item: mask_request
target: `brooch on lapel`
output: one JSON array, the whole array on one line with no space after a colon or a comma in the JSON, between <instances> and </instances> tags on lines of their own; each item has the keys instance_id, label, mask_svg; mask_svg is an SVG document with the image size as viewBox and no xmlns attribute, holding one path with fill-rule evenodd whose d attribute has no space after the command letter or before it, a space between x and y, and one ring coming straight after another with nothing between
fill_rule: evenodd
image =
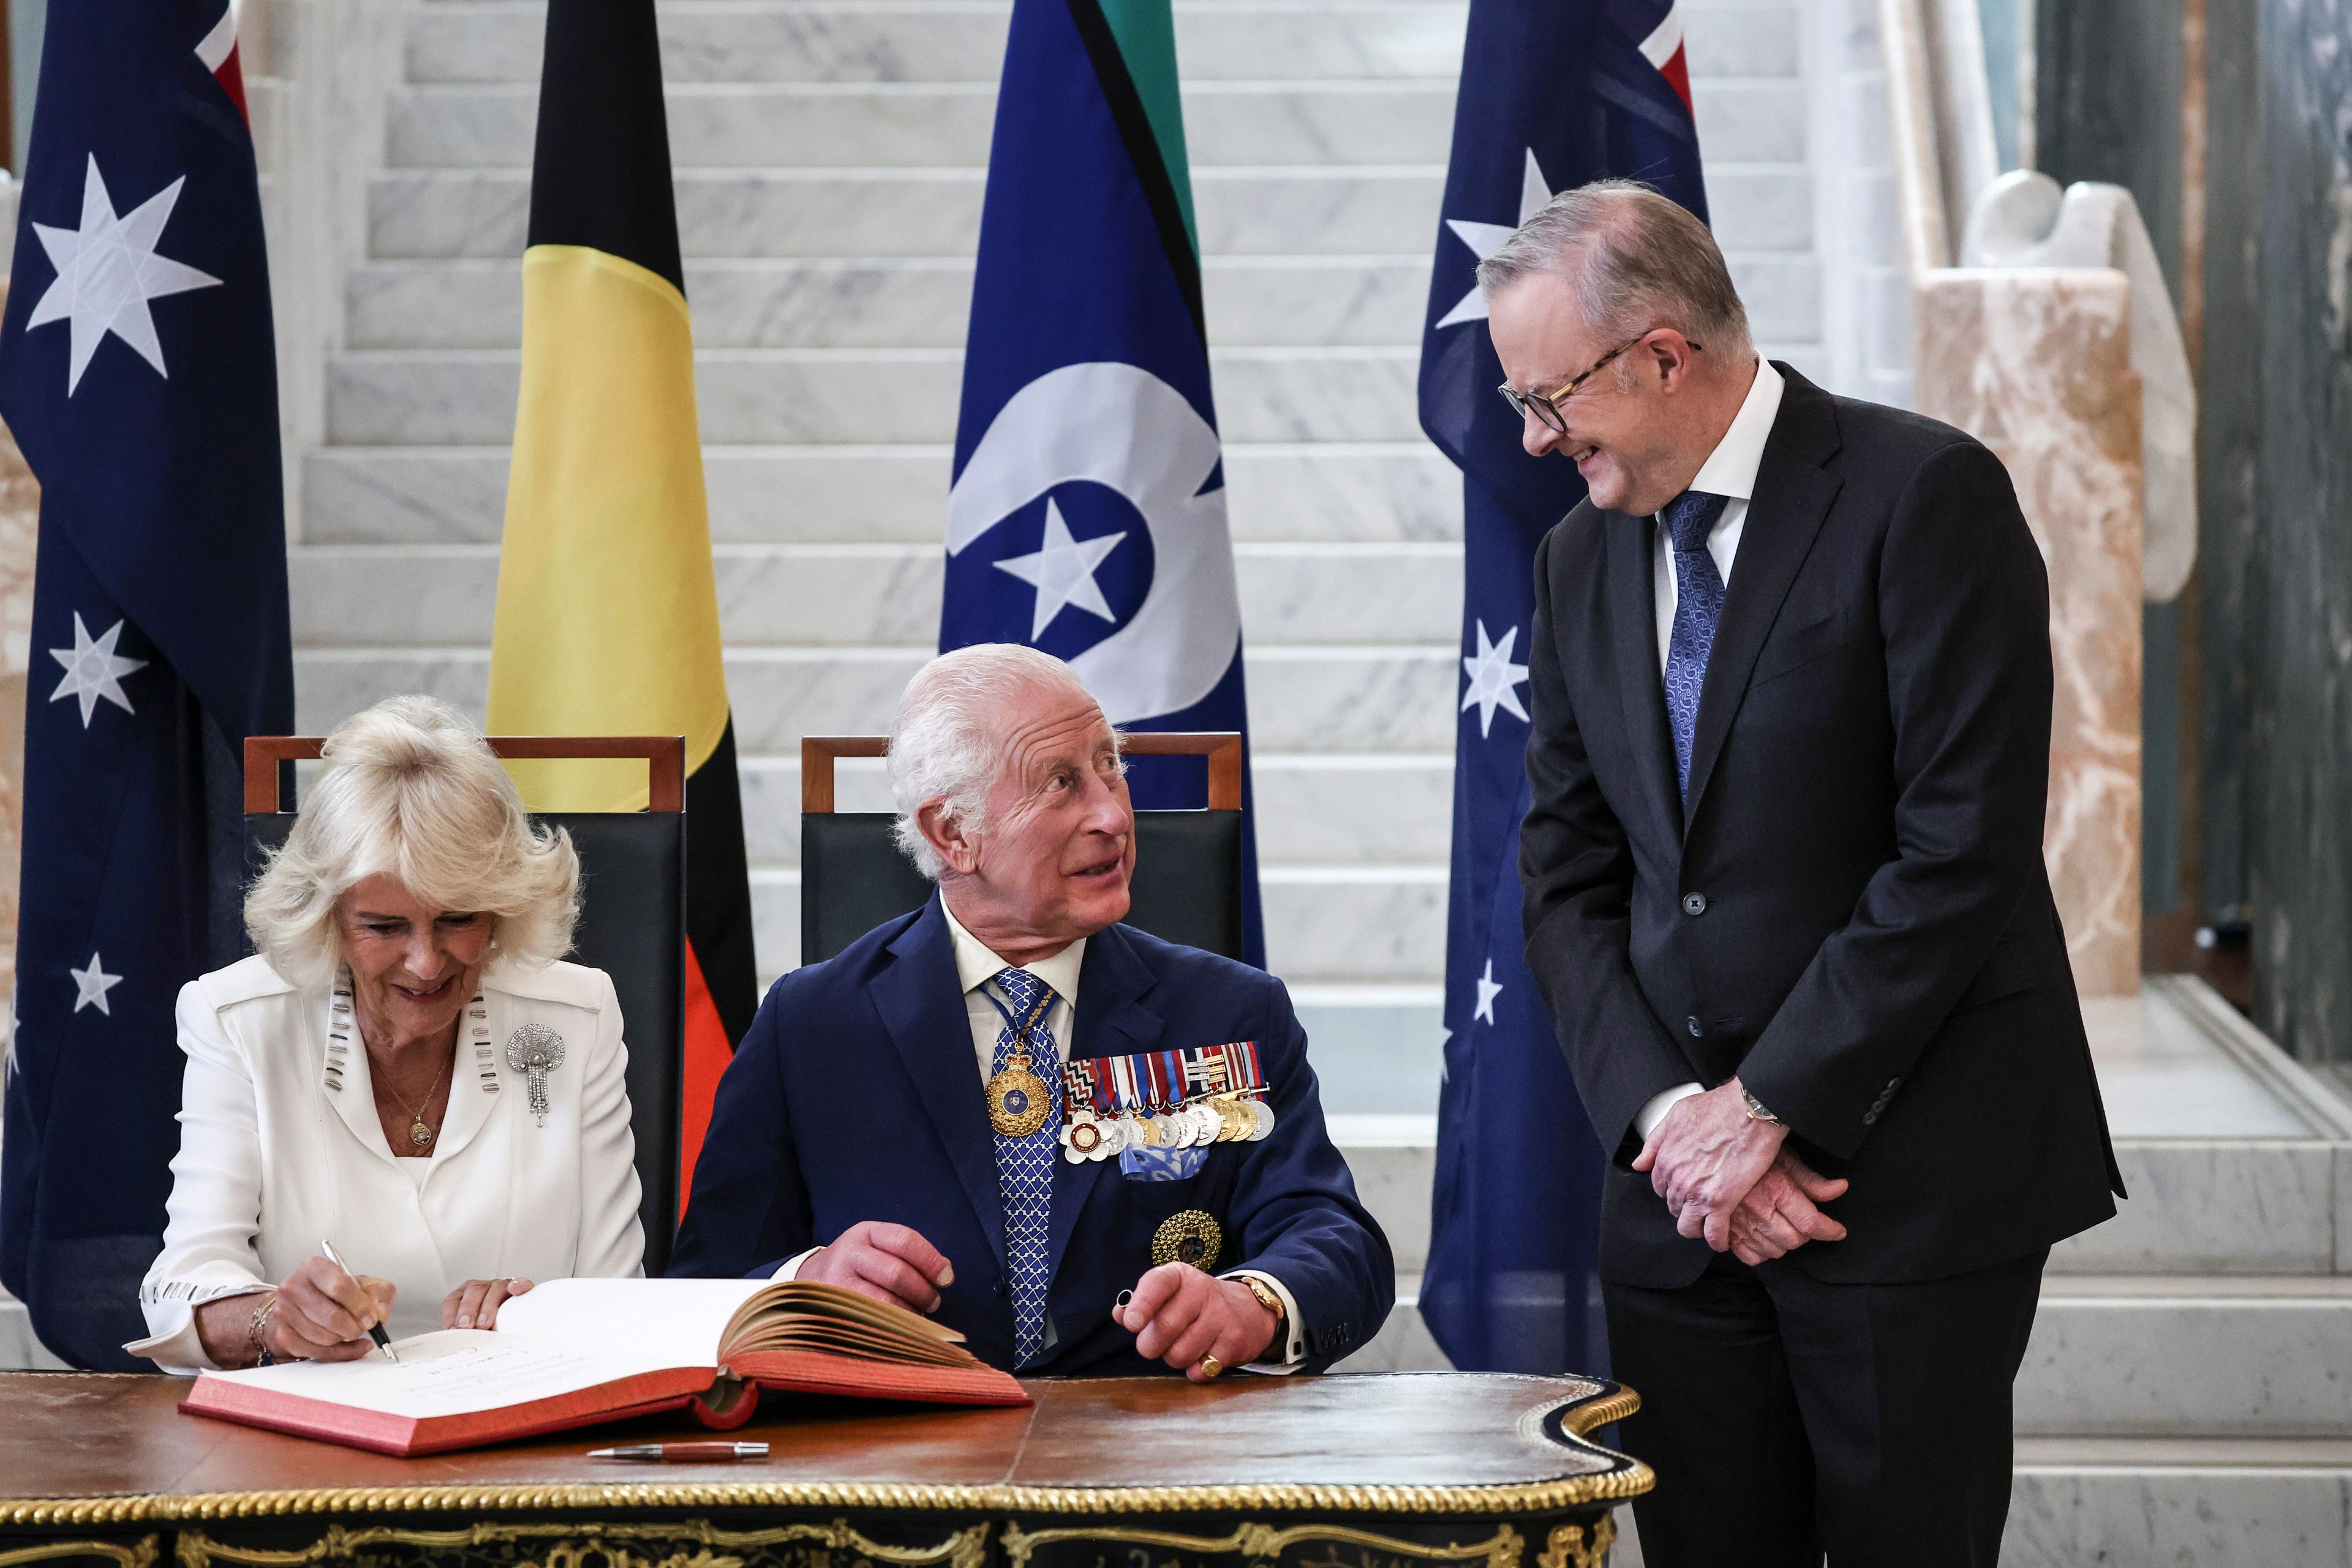
<instances>
[{"instance_id":1,"label":"brooch on lapel","mask_svg":"<svg viewBox=\"0 0 2352 1568\"><path fill-rule=\"evenodd\" d=\"M1155 1267L1180 1261L1206 1272L1213 1270L1222 1248L1222 1229L1214 1218L1202 1210L1185 1210L1171 1216L1159 1226L1152 1241L1151 1257Z\"/></svg>"},{"instance_id":2,"label":"brooch on lapel","mask_svg":"<svg viewBox=\"0 0 2352 1568\"><path fill-rule=\"evenodd\" d=\"M509 1069L526 1074L530 1105L539 1126L543 1128L549 1109L547 1076L565 1060L562 1037L542 1024L530 1023L520 1026L510 1035L505 1048L505 1059Z\"/></svg>"}]
</instances>

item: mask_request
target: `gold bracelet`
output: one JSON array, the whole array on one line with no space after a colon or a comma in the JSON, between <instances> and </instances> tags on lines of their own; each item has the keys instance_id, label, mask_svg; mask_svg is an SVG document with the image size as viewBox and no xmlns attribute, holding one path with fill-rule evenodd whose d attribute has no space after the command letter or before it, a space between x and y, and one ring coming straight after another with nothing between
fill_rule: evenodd
<instances>
[{"instance_id":1,"label":"gold bracelet","mask_svg":"<svg viewBox=\"0 0 2352 1568\"><path fill-rule=\"evenodd\" d=\"M254 1311L249 1323L250 1348L257 1366L268 1366L274 1364L274 1357L268 1346L265 1336L268 1323L278 1303L278 1293L273 1289L265 1293L265 1301Z\"/></svg>"}]
</instances>

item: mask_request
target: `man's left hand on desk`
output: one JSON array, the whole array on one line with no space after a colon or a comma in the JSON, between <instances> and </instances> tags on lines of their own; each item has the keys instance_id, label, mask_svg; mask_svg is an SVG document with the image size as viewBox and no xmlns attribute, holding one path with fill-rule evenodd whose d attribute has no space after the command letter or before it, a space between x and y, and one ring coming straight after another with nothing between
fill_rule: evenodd
<instances>
[{"instance_id":1,"label":"man's left hand on desk","mask_svg":"<svg viewBox=\"0 0 2352 1568\"><path fill-rule=\"evenodd\" d=\"M1240 1280L1214 1279L1188 1264L1169 1263L1143 1274L1127 1304L1113 1310L1114 1321L1136 1334L1138 1353L1184 1371L1192 1383L1210 1380L1201 1363L1211 1356L1223 1367L1238 1367L1257 1360L1272 1342L1279 1321Z\"/></svg>"}]
</instances>

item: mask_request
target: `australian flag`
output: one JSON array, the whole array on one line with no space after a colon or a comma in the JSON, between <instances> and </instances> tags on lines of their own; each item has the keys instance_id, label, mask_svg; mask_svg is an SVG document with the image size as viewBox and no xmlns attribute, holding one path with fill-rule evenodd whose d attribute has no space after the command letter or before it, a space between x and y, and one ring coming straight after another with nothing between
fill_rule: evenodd
<instances>
[{"instance_id":1,"label":"australian flag","mask_svg":"<svg viewBox=\"0 0 2352 1568\"><path fill-rule=\"evenodd\" d=\"M26 1301L44 1343L79 1366L134 1368L119 1345L145 1334L137 1289L161 1243L183 1079L173 1015L181 985L240 953L241 745L247 735L291 730L293 698L274 342L255 158L227 0L54 0L48 16L0 353L0 409L42 488L27 705L16 1006L0 1142L0 1283Z\"/></svg>"},{"instance_id":2,"label":"australian flag","mask_svg":"<svg viewBox=\"0 0 2352 1568\"><path fill-rule=\"evenodd\" d=\"M1503 378L1473 270L1557 192L1611 176L1642 181L1706 217L1679 8L1674 0L1472 0L1420 371L1422 426L1464 472L1465 574L1444 1019L1448 1030L1431 1247L1420 1305L1435 1339L1458 1368L1530 1372L1604 1371L1608 1361L1594 1271L1602 1157L1534 984L1523 965L1517 836L1530 801L1523 755L1528 731L1525 694L1534 552L1543 535L1584 497L1582 479L1564 458L1530 458L1521 447L1521 421L1496 392Z\"/></svg>"},{"instance_id":3,"label":"australian flag","mask_svg":"<svg viewBox=\"0 0 2352 1568\"><path fill-rule=\"evenodd\" d=\"M949 510L941 650L983 642L1024 642L1069 661L1115 724L1143 731L1246 731L1240 618L1203 318L1201 277L1168 0L1014 0L987 181ZM1139 760L1129 773L1138 807L1178 808L1204 804L1204 764L1191 758ZM1244 935L1249 958L1264 962L1254 841L1244 837Z\"/></svg>"}]
</instances>

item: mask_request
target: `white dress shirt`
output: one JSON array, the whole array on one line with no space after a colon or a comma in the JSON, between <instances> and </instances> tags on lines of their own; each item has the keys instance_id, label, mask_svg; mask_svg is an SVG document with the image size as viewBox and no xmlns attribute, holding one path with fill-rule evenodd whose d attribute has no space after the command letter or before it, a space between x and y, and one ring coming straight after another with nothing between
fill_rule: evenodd
<instances>
[{"instance_id":1,"label":"white dress shirt","mask_svg":"<svg viewBox=\"0 0 2352 1568\"><path fill-rule=\"evenodd\" d=\"M983 1087L995 1072L995 1047L1004 1023L986 987L1007 963L962 926L942 900L968 1019L980 1080ZM1050 957L1020 967L1052 989L1056 999L1048 1011L1045 1026L1066 1060L1074 1037L1075 1005L1087 942L1083 937ZM1295 1300L1281 1281L1260 1270L1235 1270L1220 1278L1254 1278L1264 1281L1285 1304L1286 1353L1276 1360L1252 1364L1250 1371L1286 1373L1306 1358L1306 1334ZM821 1248L812 1248L786 1261L772 1278L793 1279L803 1262Z\"/></svg>"},{"instance_id":2,"label":"white dress shirt","mask_svg":"<svg viewBox=\"0 0 2352 1568\"><path fill-rule=\"evenodd\" d=\"M1728 502L1707 536L1706 544L1727 590L1765 448L1781 402L1786 381L1771 363L1759 356L1753 381L1736 416L1687 489L1728 498ZM1678 601L1678 584L1671 535L1662 514L1654 519L1654 599L1661 678L1669 659L1674 622ZM1659 1093L1643 1105L1634 1122L1638 1135L1646 1142L1675 1102L1703 1091L1700 1083L1687 1082Z\"/></svg>"},{"instance_id":3,"label":"white dress shirt","mask_svg":"<svg viewBox=\"0 0 2352 1568\"><path fill-rule=\"evenodd\" d=\"M532 970L494 960L481 978L482 1005L462 1013L453 1084L437 1146L431 1159L396 1157L386 1141L373 1095L368 1055L354 1028L338 1049L331 1041L331 986L295 987L256 956L187 984L177 1000L178 1044L187 1058L164 1244L140 1292L151 1337L124 1347L174 1373L212 1367L193 1321L195 1306L276 1285L331 1238L355 1270L386 1279L398 1289L387 1328L396 1339L439 1329L443 1297L470 1278L635 1277L642 1272L643 1246L620 1006L605 973L562 962ZM535 1022L562 1037L566 1059L546 1077L548 1111L543 1127L530 1110L526 1077L505 1067L503 1046L516 1027ZM340 1089L326 1068L341 1066Z\"/></svg>"}]
</instances>

